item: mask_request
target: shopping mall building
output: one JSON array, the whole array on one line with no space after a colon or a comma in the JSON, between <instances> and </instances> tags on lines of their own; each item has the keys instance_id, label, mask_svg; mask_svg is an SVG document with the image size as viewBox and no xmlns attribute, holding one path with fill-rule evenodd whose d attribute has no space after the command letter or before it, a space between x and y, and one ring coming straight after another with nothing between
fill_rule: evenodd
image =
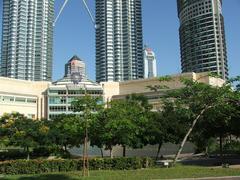
<instances>
[{"instance_id":1,"label":"shopping mall building","mask_svg":"<svg viewBox=\"0 0 240 180\"><path fill-rule=\"evenodd\" d=\"M18 112L23 114L30 118L37 119L45 118L50 119L59 114L69 114L73 113L71 106L71 102L76 98L88 94L95 97L99 96L103 97L103 102L108 102L114 99L123 99L128 95L135 93L136 94L141 94L147 97L150 104L152 104L154 109L157 110L160 108L160 99L166 90L152 91L148 86L166 86L171 89L175 89L183 87L183 85L180 80L182 78L186 78L194 80L215 86L221 86L224 82L222 79L209 76L205 73L187 73L175 75L172 75L170 81L163 82L156 78L133 80L121 82L104 82L99 84L88 79L85 72L85 65L83 61L75 55L67 63L65 66L65 76L56 82L39 82L20 80L0 77L0 117L5 113Z\"/></svg>"}]
</instances>

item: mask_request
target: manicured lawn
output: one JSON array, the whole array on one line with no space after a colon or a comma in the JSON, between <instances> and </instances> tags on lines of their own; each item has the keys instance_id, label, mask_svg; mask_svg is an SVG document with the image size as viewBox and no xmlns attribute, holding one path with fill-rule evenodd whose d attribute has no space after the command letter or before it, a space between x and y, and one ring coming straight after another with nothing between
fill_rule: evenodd
<instances>
[{"instance_id":1,"label":"manicured lawn","mask_svg":"<svg viewBox=\"0 0 240 180\"><path fill-rule=\"evenodd\" d=\"M46 179L53 180L75 180L79 179L94 180L137 180L158 179L181 178L187 178L206 177L229 176L240 176L240 169L216 168L209 168L189 166L178 166L174 168L164 169L157 168L153 169L147 169L131 171L90 171L90 177L86 178L81 177L81 172L54 173L50 174L32 175L9 176L0 177L1 180L3 179L16 180L14 179L25 180L48 180Z\"/></svg>"}]
</instances>

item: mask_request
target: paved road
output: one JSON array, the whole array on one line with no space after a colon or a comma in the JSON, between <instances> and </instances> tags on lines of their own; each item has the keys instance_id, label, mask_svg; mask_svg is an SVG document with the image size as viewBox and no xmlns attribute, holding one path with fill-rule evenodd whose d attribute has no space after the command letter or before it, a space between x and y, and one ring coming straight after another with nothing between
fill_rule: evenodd
<instances>
[{"instance_id":1,"label":"paved road","mask_svg":"<svg viewBox=\"0 0 240 180\"><path fill-rule=\"evenodd\" d=\"M170 179L173 180L240 180L240 176L227 176L225 177L212 177L198 178L190 178L176 179Z\"/></svg>"}]
</instances>

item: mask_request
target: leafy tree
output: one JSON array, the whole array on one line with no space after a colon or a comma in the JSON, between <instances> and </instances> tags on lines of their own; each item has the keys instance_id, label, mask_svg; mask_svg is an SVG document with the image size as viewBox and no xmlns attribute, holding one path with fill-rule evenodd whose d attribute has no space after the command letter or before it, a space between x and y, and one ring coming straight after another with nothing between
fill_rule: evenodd
<instances>
[{"instance_id":1,"label":"leafy tree","mask_svg":"<svg viewBox=\"0 0 240 180\"><path fill-rule=\"evenodd\" d=\"M224 104L225 100L225 97L231 88L229 86L215 87L202 83L197 82L197 81L188 80L184 79L183 82L185 86L185 87L182 88L173 92L174 93L170 92L169 95L174 95L171 97L174 97L176 102L182 105L182 107L186 107L192 120L192 123L183 140L178 151L174 160L174 164L177 160L180 154L184 145L192 131L199 119L201 119L205 113L211 109L215 109L220 105Z\"/></svg>"},{"instance_id":2,"label":"leafy tree","mask_svg":"<svg viewBox=\"0 0 240 180\"><path fill-rule=\"evenodd\" d=\"M29 159L30 150L28 149L31 147L37 147L38 145L39 131L39 124L37 120L28 119L28 118L21 114L17 113L14 113L10 114L5 114L0 120L2 125L1 128L2 135L3 135L8 138L7 143L9 145L19 146L24 148L28 154L27 159Z\"/></svg>"},{"instance_id":3,"label":"leafy tree","mask_svg":"<svg viewBox=\"0 0 240 180\"><path fill-rule=\"evenodd\" d=\"M24 115L21 114L16 112L12 112L14 113L5 113L0 119L1 126L0 127L0 131L1 143L5 144L3 145L8 145L9 143L9 133L14 130L13 128L14 122L15 124L16 119L21 119L25 118Z\"/></svg>"},{"instance_id":4,"label":"leafy tree","mask_svg":"<svg viewBox=\"0 0 240 180\"><path fill-rule=\"evenodd\" d=\"M143 146L142 140L142 136L145 129L146 121L146 117L144 114L145 109L141 105L140 101L134 100L132 99L136 98L129 97L128 99L119 100L115 100L109 103L107 108L97 115L100 116L94 120L92 127L92 133L98 134L99 136L91 138L92 144L96 145L101 148L104 144L106 149L110 150L110 157L113 157L112 150L113 146L117 145L121 145L123 148L123 155L124 157L126 152L125 150L127 146L134 148L141 147ZM100 141L101 143L96 143Z\"/></svg>"},{"instance_id":5,"label":"leafy tree","mask_svg":"<svg viewBox=\"0 0 240 180\"><path fill-rule=\"evenodd\" d=\"M231 98L232 94L231 95L232 90L230 84L225 84L221 87L214 87L210 85L203 83L198 82L199 79L194 81L189 79L181 79L182 84L183 83L184 87L179 89L170 90L167 86L163 85L164 86L151 86L150 88L154 91L165 90L166 93L165 98L166 101L174 103L174 107L176 107L173 113L175 117L174 119L178 118L177 117L177 112L180 110L185 112L186 117L181 117L189 123L189 127L176 155L174 161L175 164L182 150L185 143L189 137L195 126L199 120L203 119L204 115L211 111L211 116L208 117L215 120L221 115L221 109L224 105L228 104ZM171 78L167 77L159 78L160 81L171 81ZM230 119L226 116L222 122L226 122ZM230 112L229 107L225 107L226 112ZM220 126L222 127L225 125L223 124ZM199 136L200 134L198 130L197 130Z\"/></svg>"},{"instance_id":6,"label":"leafy tree","mask_svg":"<svg viewBox=\"0 0 240 180\"><path fill-rule=\"evenodd\" d=\"M86 139L88 134L87 132L88 128L89 128L92 121L96 118L96 114L103 109L103 105L102 100L100 97L93 97L89 95L85 95L85 96L78 98L71 103L73 104L71 104L75 112L79 114L79 118L81 119L82 123L83 126L82 126L85 131L85 137Z\"/></svg>"},{"instance_id":7,"label":"leafy tree","mask_svg":"<svg viewBox=\"0 0 240 180\"><path fill-rule=\"evenodd\" d=\"M82 140L84 136L83 121L82 119L81 119L77 116L73 114L63 114L58 116L52 120L48 122L49 130L48 137L50 141L59 150L61 150L63 146L64 148L65 153L67 153L67 148L69 147L78 146L83 142Z\"/></svg>"},{"instance_id":8,"label":"leafy tree","mask_svg":"<svg viewBox=\"0 0 240 180\"><path fill-rule=\"evenodd\" d=\"M88 152L87 154L88 148L87 150L88 134L88 130L92 121L94 120L98 111L102 110L103 108L102 98L98 97L95 97L85 94L85 96L79 98L73 101L72 104L71 104L74 110L74 112L79 113L79 118L82 119L83 126L82 126L84 130L84 138L83 157L83 176L89 175L89 173L88 169L89 165L87 156Z\"/></svg>"},{"instance_id":9,"label":"leafy tree","mask_svg":"<svg viewBox=\"0 0 240 180\"><path fill-rule=\"evenodd\" d=\"M96 146L100 149L101 153L102 158L103 157L103 153L104 141L103 137L105 132L105 128L106 120L107 120L105 116L106 112L105 114L106 111L102 110L98 112L93 120L93 121L90 122L89 133L89 135L91 146Z\"/></svg>"},{"instance_id":10,"label":"leafy tree","mask_svg":"<svg viewBox=\"0 0 240 180\"><path fill-rule=\"evenodd\" d=\"M180 108L170 101L164 101L161 103L163 103L161 111L157 112L153 112L151 113L147 123L146 124L146 129L145 133L144 138L145 145L149 144L154 145L158 144L158 149L156 157L156 160L159 156L160 150L163 143L172 142L170 143L178 144L183 137L184 137L184 133L185 133L188 126L189 120L187 122L187 113L185 109Z\"/></svg>"},{"instance_id":11,"label":"leafy tree","mask_svg":"<svg viewBox=\"0 0 240 180\"><path fill-rule=\"evenodd\" d=\"M193 131L193 137L194 141L203 146L201 147L206 147L211 139L211 138L215 138L219 137L220 149L220 155L223 162L223 139L229 135L233 135L238 136L240 131L239 126L240 124L239 119L240 115L239 111L240 107L239 100L240 100L240 96L238 88L232 90L232 80L227 82L224 86L218 89L214 89L217 91L221 91L223 95L222 96L219 102L217 102L209 109L203 115L199 122L196 126L195 131ZM234 78L235 82L238 78Z\"/></svg>"}]
</instances>

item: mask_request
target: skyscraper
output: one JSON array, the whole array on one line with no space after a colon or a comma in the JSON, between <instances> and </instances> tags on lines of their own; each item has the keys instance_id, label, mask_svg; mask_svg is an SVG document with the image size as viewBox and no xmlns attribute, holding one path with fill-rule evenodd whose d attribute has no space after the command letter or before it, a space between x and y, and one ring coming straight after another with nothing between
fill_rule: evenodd
<instances>
[{"instance_id":1,"label":"skyscraper","mask_svg":"<svg viewBox=\"0 0 240 180\"><path fill-rule=\"evenodd\" d=\"M225 37L224 26L224 21L222 13L222 0L177 0L178 6L178 16L180 20L180 25L179 32L180 36L181 56L181 63L183 72L208 72L208 71L216 73L224 79L228 79L228 70L227 57Z\"/></svg>"},{"instance_id":2,"label":"skyscraper","mask_svg":"<svg viewBox=\"0 0 240 180\"><path fill-rule=\"evenodd\" d=\"M145 46L144 49L144 78L149 78L158 76L157 75L157 69L156 58L155 54L152 49L148 48L150 47Z\"/></svg>"},{"instance_id":3,"label":"skyscraper","mask_svg":"<svg viewBox=\"0 0 240 180\"><path fill-rule=\"evenodd\" d=\"M0 75L2 76L19 79L31 80L40 81L44 81L51 80L52 76L52 57L53 35L54 2L54 0L3 0L3 15L2 38L1 66L0 71Z\"/></svg>"},{"instance_id":4,"label":"skyscraper","mask_svg":"<svg viewBox=\"0 0 240 180\"><path fill-rule=\"evenodd\" d=\"M74 73L79 73L84 79L86 76L85 64L84 61L79 58L79 57L75 55L68 61L69 62L65 64L65 77L69 77Z\"/></svg>"},{"instance_id":5,"label":"skyscraper","mask_svg":"<svg viewBox=\"0 0 240 180\"><path fill-rule=\"evenodd\" d=\"M96 33L96 82L111 81L121 81L134 79L143 78L144 74L144 66L142 48L143 50L142 39L142 23L141 0L96 0L96 22L97 26Z\"/></svg>"}]
</instances>

